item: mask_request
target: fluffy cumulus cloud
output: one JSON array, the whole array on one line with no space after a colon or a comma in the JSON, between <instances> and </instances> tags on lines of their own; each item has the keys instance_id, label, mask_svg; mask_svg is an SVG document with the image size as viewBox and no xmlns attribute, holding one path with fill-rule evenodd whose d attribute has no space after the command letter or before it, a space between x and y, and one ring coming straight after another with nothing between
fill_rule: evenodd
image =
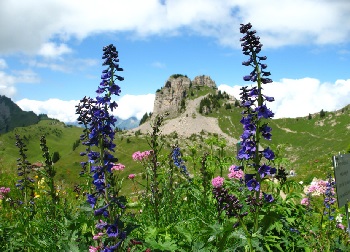
<instances>
[{"instance_id":1,"label":"fluffy cumulus cloud","mask_svg":"<svg viewBox=\"0 0 350 252\"><path fill-rule=\"evenodd\" d=\"M39 50L38 54L44 57L51 58L55 58L60 56L64 54L70 53L72 51L67 45L63 43L59 45L54 44L56 43L49 42L48 43L44 43Z\"/></svg>"},{"instance_id":2,"label":"fluffy cumulus cloud","mask_svg":"<svg viewBox=\"0 0 350 252\"><path fill-rule=\"evenodd\" d=\"M122 119L127 119L133 116L138 118L136 119L141 119L143 115L147 112L148 113L153 111L154 102L155 96L154 94L138 95L129 95L127 94L123 96L117 101L118 105L118 108L116 109L114 114Z\"/></svg>"},{"instance_id":3,"label":"fluffy cumulus cloud","mask_svg":"<svg viewBox=\"0 0 350 252\"><path fill-rule=\"evenodd\" d=\"M25 99L23 99L16 102L16 103L22 110L27 111L32 111L37 114L47 114L50 118L54 118L64 122L74 122L77 120L77 116L75 113L75 106L80 102L76 100L65 101L57 99L51 99L44 101L40 101Z\"/></svg>"},{"instance_id":4,"label":"fluffy cumulus cloud","mask_svg":"<svg viewBox=\"0 0 350 252\"><path fill-rule=\"evenodd\" d=\"M349 104L350 90L350 79L346 80L338 80L334 83L322 83L318 80L313 78L305 78L301 79L283 79L264 86L264 94L274 97L275 101L271 103L268 103L268 107L275 113L275 118L292 117L290 118L306 116L310 113L316 113L321 111L322 109L326 111L333 111L341 108ZM241 86L233 86L233 87L223 84L218 87L220 90L225 91L238 99Z\"/></svg>"},{"instance_id":5,"label":"fluffy cumulus cloud","mask_svg":"<svg viewBox=\"0 0 350 252\"><path fill-rule=\"evenodd\" d=\"M16 90L16 89L14 85L15 83L15 77L13 76L8 75L4 72L0 71L0 95L4 95L8 97L13 97L14 94L15 96Z\"/></svg>"},{"instance_id":6,"label":"fluffy cumulus cloud","mask_svg":"<svg viewBox=\"0 0 350 252\"><path fill-rule=\"evenodd\" d=\"M44 101L40 101L25 99L23 99L16 102L16 103L22 110L27 111L32 111L37 114L47 114L50 118L54 118L59 120L63 122L69 123L76 122L77 116L75 113L75 106L79 104L79 100L73 100L67 101L56 99L51 99ZM124 95L117 101L118 107L113 114L123 119L127 119L131 117L136 117L140 120L144 114L152 111L154 102L155 94L148 94L146 95Z\"/></svg>"},{"instance_id":7,"label":"fluffy cumulus cloud","mask_svg":"<svg viewBox=\"0 0 350 252\"><path fill-rule=\"evenodd\" d=\"M7 68L7 64L5 60L0 58L0 95L4 95L11 98L15 95L17 90L15 86L18 83L35 83L40 81L37 75L33 71L29 70L16 71L12 71L12 73L8 73L6 68Z\"/></svg>"},{"instance_id":8,"label":"fluffy cumulus cloud","mask_svg":"<svg viewBox=\"0 0 350 252\"><path fill-rule=\"evenodd\" d=\"M156 35L175 35L185 31L215 38L222 44L233 46L239 46L236 42L240 35L231 27L236 27L241 23L252 22L268 46L278 46L300 44L327 44L348 42L350 33L350 23L348 18L350 14L350 5L348 0L266 0L262 1L250 0L124 0L117 1L113 0L96 1L92 0L50 0L42 1L28 0L20 2L9 0L3 0L0 4L0 53L22 51L52 55L69 52L69 48L63 43L73 37L83 39L92 34L103 32L128 31L133 33L134 37ZM49 43L53 38L61 40L63 44L55 45Z\"/></svg>"}]
</instances>

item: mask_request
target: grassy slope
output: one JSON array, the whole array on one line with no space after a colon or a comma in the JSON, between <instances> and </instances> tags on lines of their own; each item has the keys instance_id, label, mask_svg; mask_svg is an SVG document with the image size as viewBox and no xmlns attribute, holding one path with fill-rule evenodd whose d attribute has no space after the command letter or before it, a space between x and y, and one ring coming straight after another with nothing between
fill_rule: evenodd
<instances>
[{"instance_id":1,"label":"grassy slope","mask_svg":"<svg viewBox=\"0 0 350 252\"><path fill-rule=\"evenodd\" d=\"M285 151L281 154L290 160L287 169L295 169L298 174L298 178L310 181L314 176L321 177L330 171L332 155L345 152L350 143L350 132L349 128L350 105L339 112L327 112L326 117L321 119L317 114L310 120L306 118L289 118L272 120L270 124L273 129L273 141L266 143L274 146L285 145ZM18 150L15 146L15 139L14 134L19 134L23 137L26 136L28 148L28 161L33 162L42 161L40 146L40 135L45 134L51 154L57 150L62 158L54 165L57 169L57 179L62 182L77 183L80 169L80 162L86 160L78 154L84 150L84 146L79 146L74 152L72 149L73 143L78 139L83 129L75 127L68 127L54 120L45 120L36 125L18 128L11 132L0 136L0 173L7 174L15 174ZM121 175L125 177L130 173L138 173L142 171L143 167L132 160L131 155L136 151L142 151L150 149L144 135L136 136L125 133L118 133L116 140L117 145L116 154L120 162L126 165L126 171ZM224 132L238 139L242 131L242 126L239 122L241 115L237 107L230 110L220 109L208 115L218 118L219 125ZM170 151L170 145L178 140L173 138L167 138L163 155L167 155ZM206 147L197 136L198 146L202 146L199 152L203 152ZM225 151L235 153L235 146L228 146ZM187 144L193 144L192 140L186 139ZM208 90L199 90L203 92ZM194 96L197 97L197 91ZM181 145L185 147L186 143Z\"/></svg>"},{"instance_id":2,"label":"grassy slope","mask_svg":"<svg viewBox=\"0 0 350 252\"><path fill-rule=\"evenodd\" d=\"M79 137L82 132L82 129L77 127L67 127L62 123L55 120L43 120L37 124L26 127L19 127L10 132L0 136L0 165L1 173L6 173L15 174L16 166L16 160L19 156L18 149L15 145L16 140L15 138L15 134L19 134L26 144L28 149L27 153L28 161L32 163L40 161L44 161L42 157L42 153L40 147L40 138L43 134L46 136L47 144L51 153L58 151L61 157L61 159L56 163L56 167L65 167L61 169L57 168L57 174L58 178L64 178L63 174L68 172L69 174L71 168L75 167L74 163L79 159L79 155L76 150L74 153L72 149L73 144Z\"/></svg>"},{"instance_id":3,"label":"grassy slope","mask_svg":"<svg viewBox=\"0 0 350 252\"><path fill-rule=\"evenodd\" d=\"M337 155L339 152L344 153L350 144L350 105L341 110L334 112L327 112L325 118L320 118L319 114L314 114L310 120L306 117L298 118L287 118L270 120L269 124L272 128L272 142L267 141L262 143L276 146L283 145L285 150L283 154L291 162L287 165L287 169L294 169L299 174L298 178L310 181L315 176L324 176L329 172L332 165L331 159L333 155ZM238 108L234 108L231 110L226 110L222 108L208 115L218 118L220 128L226 133L236 138L238 138L242 132L242 125L238 122L242 117Z\"/></svg>"}]
</instances>

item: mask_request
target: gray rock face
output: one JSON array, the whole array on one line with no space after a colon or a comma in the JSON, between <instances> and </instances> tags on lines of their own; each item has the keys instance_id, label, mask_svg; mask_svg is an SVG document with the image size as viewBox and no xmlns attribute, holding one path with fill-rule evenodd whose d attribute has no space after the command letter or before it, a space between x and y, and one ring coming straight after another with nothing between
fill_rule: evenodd
<instances>
[{"instance_id":1,"label":"gray rock face","mask_svg":"<svg viewBox=\"0 0 350 252\"><path fill-rule=\"evenodd\" d=\"M175 76L177 77L172 76L167 80L162 88L156 92L155 102L154 103L153 114L156 115L167 113L169 113L169 118L175 117L179 114L181 106L181 101L188 96L189 90L192 84L193 87L198 86L206 86L216 88L215 82L208 76L203 75L195 77L192 82L187 76Z\"/></svg>"},{"instance_id":2,"label":"gray rock face","mask_svg":"<svg viewBox=\"0 0 350 252\"><path fill-rule=\"evenodd\" d=\"M201 76L196 76L193 80L192 82L193 86L206 86L214 88L216 88L216 84L215 81L212 80L210 76L200 75Z\"/></svg>"}]
</instances>

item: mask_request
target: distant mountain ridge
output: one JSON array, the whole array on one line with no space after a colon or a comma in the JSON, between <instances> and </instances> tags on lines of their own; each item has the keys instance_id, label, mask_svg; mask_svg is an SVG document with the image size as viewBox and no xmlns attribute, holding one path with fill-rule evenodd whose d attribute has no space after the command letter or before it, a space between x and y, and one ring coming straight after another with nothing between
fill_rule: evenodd
<instances>
[{"instance_id":1,"label":"distant mountain ridge","mask_svg":"<svg viewBox=\"0 0 350 252\"><path fill-rule=\"evenodd\" d=\"M47 118L47 115L41 114L43 115L37 115L32 111L26 112L28 111L23 111L20 107L9 98L3 95L0 95L0 133L5 133L10 131L17 127L23 127L32 125L37 123L43 118Z\"/></svg>"},{"instance_id":2,"label":"distant mountain ridge","mask_svg":"<svg viewBox=\"0 0 350 252\"><path fill-rule=\"evenodd\" d=\"M140 120L139 120L135 117L131 117L125 120L118 117L116 117L117 119L117 123L116 121L115 126L122 130L126 129L126 130L135 128L139 126Z\"/></svg>"},{"instance_id":3,"label":"distant mountain ridge","mask_svg":"<svg viewBox=\"0 0 350 252\"><path fill-rule=\"evenodd\" d=\"M127 130L135 128L139 126L140 120L139 120L135 117L131 117L127 119L122 119L117 116L116 115L117 122L116 120L115 127L120 129L123 130ZM65 123L68 125L71 125L79 127L84 127L76 121L74 122Z\"/></svg>"}]
</instances>

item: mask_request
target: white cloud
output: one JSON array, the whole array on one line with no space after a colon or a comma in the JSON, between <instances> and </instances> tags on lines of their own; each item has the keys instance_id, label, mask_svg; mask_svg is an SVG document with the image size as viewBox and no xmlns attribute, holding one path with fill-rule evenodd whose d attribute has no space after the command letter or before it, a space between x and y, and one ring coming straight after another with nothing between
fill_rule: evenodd
<instances>
[{"instance_id":1,"label":"white cloud","mask_svg":"<svg viewBox=\"0 0 350 252\"><path fill-rule=\"evenodd\" d=\"M13 97L13 96L16 92L16 90L14 86L15 82L15 77L13 76L8 75L4 72L1 72L0 70L0 95L4 95L8 97Z\"/></svg>"},{"instance_id":2,"label":"white cloud","mask_svg":"<svg viewBox=\"0 0 350 252\"><path fill-rule=\"evenodd\" d=\"M73 100L67 101L56 99L51 99L44 101L40 101L25 99L23 99L16 102L17 105L23 110L28 111L32 111L37 114L47 114L50 118L54 118L59 120L63 122L76 122L78 116L75 113L75 106L79 104L79 100ZM115 109L113 114L123 119L127 119L134 116L141 120L143 115L147 112L152 112L155 96L154 94L149 94L145 95L125 95L121 97L117 102L119 107Z\"/></svg>"},{"instance_id":3,"label":"white cloud","mask_svg":"<svg viewBox=\"0 0 350 252\"><path fill-rule=\"evenodd\" d=\"M78 116L75 113L75 107L80 102L76 100L65 101L57 99L51 99L44 101L40 101L25 99L23 99L16 102L16 103L22 110L27 111L32 111L37 114L47 114L50 118L54 118L64 122L75 122Z\"/></svg>"},{"instance_id":4,"label":"white cloud","mask_svg":"<svg viewBox=\"0 0 350 252\"><path fill-rule=\"evenodd\" d=\"M122 119L127 119L133 116L137 117L137 119L141 119L143 115L147 112L148 113L153 111L154 102L155 98L155 94L137 95L129 95L127 94L123 96L116 102L118 103L118 107L115 111L115 115L121 118Z\"/></svg>"},{"instance_id":5,"label":"white cloud","mask_svg":"<svg viewBox=\"0 0 350 252\"><path fill-rule=\"evenodd\" d=\"M7 64L5 60L1 58L0 59L0 69L4 69L7 68Z\"/></svg>"},{"instance_id":6,"label":"white cloud","mask_svg":"<svg viewBox=\"0 0 350 252\"><path fill-rule=\"evenodd\" d=\"M322 83L318 80L313 78L305 78L301 79L282 79L278 82L274 82L263 86L264 89L263 94L274 97L275 101L266 105L275 113L275 118L292 117L290 118L306 116L310 113L316 113L321 111L321 109L328 111L333 111L341 108L349 104L350 90L350 79L346 80L338 80L333 83ZM232 87L224 84L219 86L219 89L228 93L239 99L240 86L234 86Z\"/></svg>"},{"instance_id":7,"label":"white cloud","mask_svg":"<svg viewBox=\"0 0 350 252\"><path fill-rule=\"evenodd\" d=\"M66 54L72 52L72 50L65 44L56 45L55 43L47 42L49 43L44 43L41 47L38 53L40 55L47 58L55 58L59 57L64 54Z\"/></svg>"},{"instance_id":8,"label":"white cloud","mask_svg":"<svg viewBox=\"0 0 350 252\"><path fill-rule=\"evenodd\" d=\"M65 73L69 73L74 72L78 70L82 71L89 67L95 66L100 62L96 59L92 59L86 58L87 59L78 58L62 59L64 58L61 59L57 61L47 60L36 60L38 59L23 60L22 62L26 64L31 67L42 68L47 68L53 70L51 71L56 71Z\"/></svg>"},{"instance_id":9,"label":"white cloud","mask_svg":"<svg viewBox=\"0 0 350 252\"><path fill-rule=\"evenodd\" d=\"M0 71L0 95L4 95L11 98L15 95L17 90L16 89L15 84L20 83L36 83L40 81L40 80L37 76L37 74L30 70L24 70L20 71L14 71L15 75L11 75L3 71Z\"/></svg>"},{"instance_id":10,"label":"white cloud","mask_svg":"<svg viewBox=\"0 0 350 252\"><path fill-rule=\"evenodd\" d=\"M83 39L93 34L104 32L131 31L133 39L138 36L163 35L170 36L185 32L213 37L222 44L238 47L237 41L239 37L238 28L240 23L252 22L254 27L267 45L271 47L300 44L337 44L349 42L350 33L350 3L346 0L266 0L262 1L250 0L169 0L165 1L153 0L106 0L102 1L88 0L49 0L43 1L27 0L22 2L7 0L2 0L0 11L0 53L21 51L51 55L68 52L69 48L62 44L58 46L47 43L53 39L58 39L64 42L73 37ZM58 51L52 51L54 47Z\"/></svg>"}]
</instances>

